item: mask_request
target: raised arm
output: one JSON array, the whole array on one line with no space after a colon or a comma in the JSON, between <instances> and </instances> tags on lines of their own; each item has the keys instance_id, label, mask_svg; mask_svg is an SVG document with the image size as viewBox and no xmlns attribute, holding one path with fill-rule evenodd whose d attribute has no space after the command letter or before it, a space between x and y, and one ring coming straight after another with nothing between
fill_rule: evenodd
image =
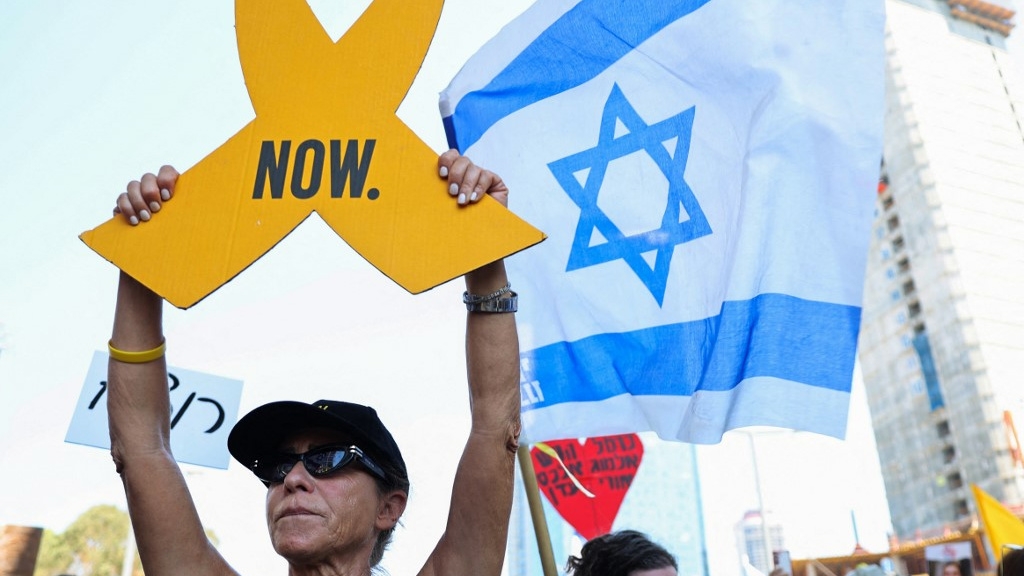
<instances>
[{"instance_id":1,"label":"raised arm","mask_svg":"<svg viewBox=\"0 0 1024 576\"><path fill-rule=\"evenodd\" d=\"M519 352L514 313L468 312L466 340L467 369L471 406L471 432L457 470L446 531L420 574L424 576L461 575L487 576L500 574L505 552L514 481L514 464L520 429ZM508 191L499 177L474 165L452 150L439 159L440 174L453 184L452 194L460 204L473 204L486 193L506 206ZM478 296L491 295L505 287L508 281L503 262L498 261L467 274L465 280L468 294ZM509 298L508 293L497 298Z\"/></svg>"},{"instance_id":2,"label":"raised arm","mask_svg":"<svg viewBox=\"0 0 1024 576\"><path fill-rule=\"evenodd\" d=\"M164 341L162 330L162 299L122 271L119 282L108 370L108 409L112 456L125 488L129 510L144 570L150 576L189 574L235 574L207 539L183 477L170 449L170 410L166 362L160 349ZM119 197L116 211L131 223L143 226L172 194L177 172L165 166L158 175L147 174L142 180L130 183L127 192ZM145 350L153 353L140 356Z\"/></svg>"}]
</instances>

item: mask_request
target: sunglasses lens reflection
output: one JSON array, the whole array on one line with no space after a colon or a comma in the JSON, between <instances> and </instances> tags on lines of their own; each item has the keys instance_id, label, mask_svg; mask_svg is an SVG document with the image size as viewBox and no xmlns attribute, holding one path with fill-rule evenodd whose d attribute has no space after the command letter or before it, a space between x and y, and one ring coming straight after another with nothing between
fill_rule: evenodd
<instances>
[{"instance_id":1,"label":"sunglasses lens reflection","mask_svg":"<svg viewBox=\"0 0 1024 576\"><path fill-rule=\"evenodd\" d=\"M273 482L281 482L290 471L297 460L293 459L289 460L287 459L283 459L271 468L271 473L268 479Z\"/></svg>"},{"instance_id":2,"label":"sunglasses lens reflection","mask_svg":"<svg viewBox=\"0 0 1024 576\"><path fill-rule=\"evenodd\" d=\"M335 449L326 449L314 452L310 452L305 455L303 460L307 470L312 476L320 476L328 474L348 464L353 458L353 454L346 449L333 448Z\"/></svg>"},{"instance_id":3,"label":"sunglasses lens reflection","mask_svg":"<svg viewBox=\"0 0 1024 576\"><path fill-rule=\"evenodd\" d=\"M356 458L351 448L333 447L316 449L302 454L279 454L261 460L253 467L253 471L263 482L281 483L297 463L302 462L309 474L315 477L322 477L343 468Z\"/></svg>"}]
</instances>

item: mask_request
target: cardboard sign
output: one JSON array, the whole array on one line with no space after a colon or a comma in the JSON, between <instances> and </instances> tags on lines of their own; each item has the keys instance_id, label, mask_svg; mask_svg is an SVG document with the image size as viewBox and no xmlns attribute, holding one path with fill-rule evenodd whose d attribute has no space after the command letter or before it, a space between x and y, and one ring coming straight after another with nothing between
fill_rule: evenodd
<instances>
[{"instance_id":1,"label":"cardboard sign","mask_svg":"<svg viewBox=\"0 0 1024 576\"><path fill-rule=\"evenodd\" d=\"M531 450L539 489L563 518L582 536L588 540L610 532L624 498L632 483L643 456L643 445L636 433L587 439L584 443L573 439L548 442L543 443L558 454L561 461L548 455L536 445Z\"/></svg>"},{"instance_id":2,"label":"cardboard sign","mask_svg":"<svg viewBox=\"0 0 1024 576\"><path fill-rule=\"evenodd\" d=\"M151 221L132 227L119 216L80 236L88 246L179 308L189 308L256 261L314 212L370 263L411 293L418 293L544 240L544 235L488 197L467 211L447 195L447 183L437 175L436 154L395 115L423 60L439 18L443 0L375 0L337 44L331 41L305 0L236 0L236 31L242 69L257 118L179 178L174 196Z\"/></svg>"},{"instance_id":3,"label":"cardboard sign","mask_svg":"<svg viewBox=\"0 0 1024 576\"><path fill-rule=\"evenodd\" d=\"M227 469L230 458L227 448L227 437L237 417L243 382L174 367L168 367L168 382L171 406L171 449L177 461L220 469ZM110 449L106 395L108 355L103 352L95 352L78 402L65 438L66 442Z\"/></svg>"},{"instance_id":4,"label":"cardboard sign","mask_svg":"<svg viewBox=\"0 0 1024 576\"><path fill-rule=\"evenodd\" d=\"M973 555L971 541L963 542L950 542L942 544L929 546L925 547L925 560L930 561L943 562L958 561L964 559L971 559Z\"/></svg>"}]
</instances>

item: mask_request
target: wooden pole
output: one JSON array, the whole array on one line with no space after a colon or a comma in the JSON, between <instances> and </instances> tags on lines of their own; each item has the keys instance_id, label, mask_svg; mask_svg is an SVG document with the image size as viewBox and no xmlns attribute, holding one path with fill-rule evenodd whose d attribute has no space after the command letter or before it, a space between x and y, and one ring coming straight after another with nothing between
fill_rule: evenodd
<instances>
[{"instance_id":1,"label":"wooden pole","mask_svg":"<svg viewBox=\"0 0 1024 576\"><path fill-rule=\"evenodd\" d=\"M526 445L520 445L517 452L518 459L534 528L544 576L558 576L549 532L541 500L541 496L537 485L535 472L529 449Z\"/></svg>"}]
</instances>

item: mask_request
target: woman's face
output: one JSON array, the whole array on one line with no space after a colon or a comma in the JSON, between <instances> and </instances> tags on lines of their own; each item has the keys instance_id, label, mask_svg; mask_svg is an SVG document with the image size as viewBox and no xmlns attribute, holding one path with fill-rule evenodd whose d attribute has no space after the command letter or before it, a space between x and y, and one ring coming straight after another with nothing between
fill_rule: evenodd
<instances>
[{"instance_id":1,"label":"woman's face","mask_svg":"<svg viewBox=\"0 0 1024 576\"><path fill-rule=\"evenodd\" d=\"M379 531L397 523L398 515L391 519L373 477L358 464L353 463L327 476L318 478L311 476L302 464L297 463L282 482L271 484L267 492L266 509L268 528L275 551L293 564L304 565L368 560ZM318 429L300 432L289 438L281 450L297 454L319 447L349 443L336 432Z\"/></svg>"},{"instance_id":2,"label":"woman's face","mask_svg":"<svg viewBox=\"0 0 1024 576\"><path fill-rule=\"evenodd\" d=\"M948 564L943 568L943 572L942 576L961 576L961 572L957 564Z\"/></svg>"}]
</instances>

